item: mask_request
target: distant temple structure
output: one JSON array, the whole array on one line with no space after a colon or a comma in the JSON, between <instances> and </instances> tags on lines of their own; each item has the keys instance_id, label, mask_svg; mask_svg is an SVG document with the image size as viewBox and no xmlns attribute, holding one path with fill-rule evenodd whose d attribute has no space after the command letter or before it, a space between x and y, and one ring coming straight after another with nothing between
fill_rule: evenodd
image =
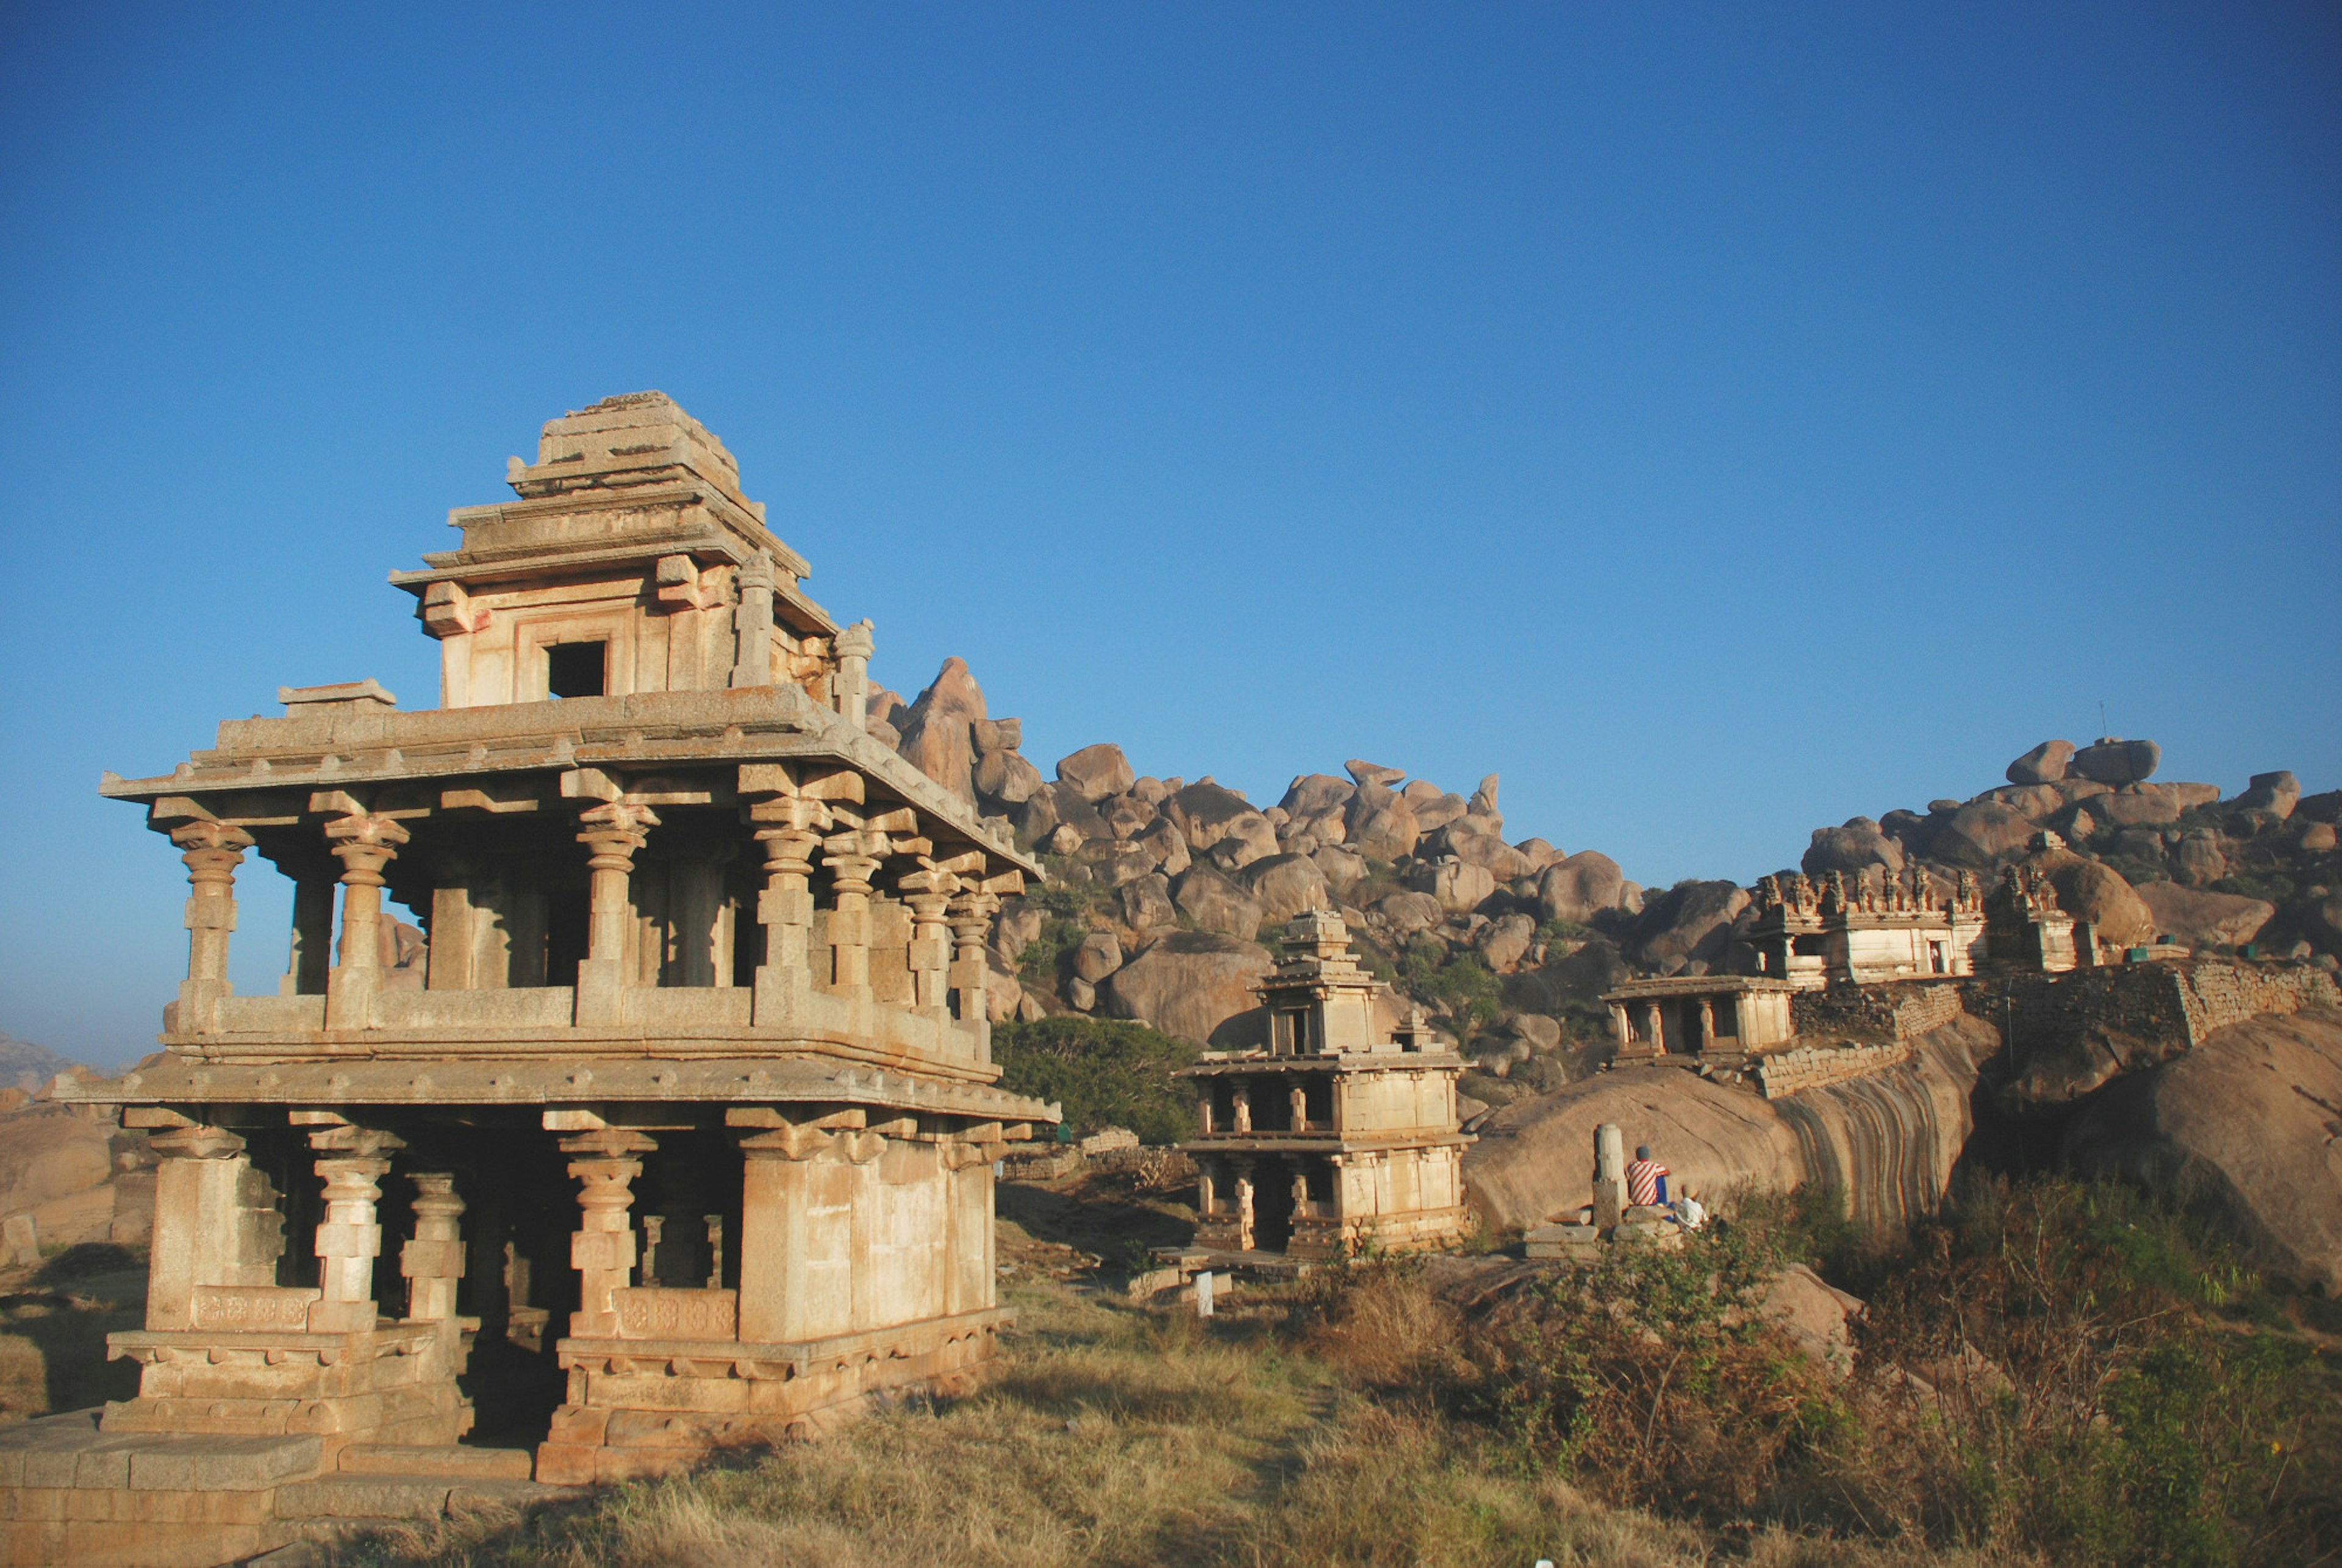
<instances>
[{"instance_id":1,"label":"distant temple structure","mask_svg":"<svg viewBox=\"0 0 2342 1568\"><path fill-rule=\"evenodd\" d=\"M1394 1252L1448 1245L1466 1233L1460 1156L1472 1139L1459 1131L1457 1087L1462 1056L1439 1047L1417 1010L1386 1039L1376 1018L1381 984L1359 969L1344 921L1330 912L1312 911L1293 919L1285 929L1280 960L1257 985L1268 1029L1266 1048L1206 1053L1181 1075L1193 1079L1198 1091L1198 1136L1181 1146L1199 1165L1198 1230L1191 1256L1206 1265L1276 1258L1303 1262L1337 1259L1367 1245Z\"/></svg>"},{"instance_id":2,"label":"distant temple structure","mask_svg":"<svg viewBox=\"0 0 2342 1568\"><path fill-rule=\"evenodd\" d=\"M475 1426L534 1449L538 1481L607 1480L670 1469L721 1446L774 1440L872 1392L963 1383L988 1357L999 1325L993 1250L994 1162L1056 1109L994 1088L983 944L997 903L1037 866L864 727L870 625L840 626L800 589L806 564L770 532L722 444L664 394L616 397L545 425L535 463L511 462L512 501L453 512L462 544L395 577L441 647L441 707L406 713L375 682L281 691L285 716L221 724L216 743L160 776L103 781L181 852L191 879L188 975L165 1013L160 1061L64 1096L119 1108L161 1154L147 1323L110 1343L141 1370L137 1396L107 1407L92 1443L251 1455L214 1478L231 1490L348 1469L394 1444L411 1472ZM227 979L237 869L255 852L294 882L290 954L277 994L236 995ZM428 953L391 943L385 896L418 916Z\"/></svg>"},{"instance_id":3,"label":"distant temple structure","mask_svg":"<svg viewBox=\"0 0 2342 1568\"><path fill-rule=\"evenodd\" d=\"M1908 873L1853 879L1837 871L1817 881L1806 875L1767 876L1756 885L1756 916L1743 938L1757 974L1787 981L1796 989L1975 974L1985 961L1987 916L1983 899L1969 874L1962 872L1952 887L1945 888L1916 864Z\"/></svg>"}]
</instances>

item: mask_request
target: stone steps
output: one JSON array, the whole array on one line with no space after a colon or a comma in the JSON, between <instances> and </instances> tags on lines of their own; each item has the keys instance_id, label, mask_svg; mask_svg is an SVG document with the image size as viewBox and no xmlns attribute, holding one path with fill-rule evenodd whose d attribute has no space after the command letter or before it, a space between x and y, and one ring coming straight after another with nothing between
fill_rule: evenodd
<instances>
[{"instance_id":1,"label":"stone steps","mask_svg":"<svg viewBox=\"0 0 2342 1568\"><path fill-rule=\"evenodd\" d=\"M425 1478L450 1481L529 1481L533 1474L533 1453L529 1450L448 1445L394 1444L354 1444L341 1450L337 1469L344 1475Z\"/></svg>"}]
</instances>

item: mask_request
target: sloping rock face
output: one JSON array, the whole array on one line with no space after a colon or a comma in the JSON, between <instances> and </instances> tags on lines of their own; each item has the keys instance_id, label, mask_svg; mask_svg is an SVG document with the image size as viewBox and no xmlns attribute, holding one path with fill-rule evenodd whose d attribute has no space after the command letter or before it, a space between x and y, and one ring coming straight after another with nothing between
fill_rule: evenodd
<instances>
[{"instance_id":1,"label":"sloping rock face","mask_svg":"<svg viewBox=\"0 0 2342 1568\"><path fill-rule=\"evenodd\" d=\"M1480 1140L1465 1156L1465 1177L1471 1199L1492 1227L1505 1229L1573 1215L1591 1199L1594 1129L1606 1121L1620 1124L1630 1147L1646 1143L1683 1183L1714 1198L1731 1193L1786 1193L1816 1183L1843 1193L1850 1216L1867 1231L1893 1234L1937 1208L1971 1127L1969 1102L1981 1063L1999 1047L1992 1027L1966 1014L1916 1040L1908 1060L1867 1077L1776 1101L1716 1084L1680 1068L1664 1065L1622 1068L1498 1111L1480 1130Z\"/></svg>"},{"instance_id":2,"label":"sloping rock face","mask_svg":"<svg viewBox=\"0 0 2342 1568\"><path fill-rule=\"evenodd\" d=\"M2121 1175L2143 1183L2228 1227L2263 1266L2307 1286L2342 1295L2342 1010L2321 1006L2288 1016L2263 1016L2218 1029L2184 1055L2111 1086L2084 1108L2067 1133L2063 1153L2079 1169Z\"/></svg>"},{"instance_id":3,"label":"sloping rock face","mask_svg":"<svg viewBox=\"0 0 2342 1568\"><path fill-rule=\"evenodd\" d=\"M1937 1208L1974 1124L1970 1101L1982 1064L2001 1048L1998 1033L1984 1021L1965 1014L1914 1041L1908 1060L1870 1075L1771 1103L1797 1137L1804 1180L1844 1193L1848 1216L1872 1234L1897 1235Z\"/></svg>"},{"instance_id":4,"label":"sloping rock face","mask_svg":"<svg viewBox=\"0 0 2342 1568\"><path fill-rule=\"evenodd\" d=\"M1628 1149L1646 1143L1681 1182L1705 1193L1787 1192L1801 1184L1803 1167L1797 1134L1768 1102L1745 1091L1724 1087L1675 1066L1641 1065L1619 1069L1501 1109L1479 1131L1479 1142L1466 1150L1463 1172L1470 1198L1490 1227L1503 1231L1569 1217L1592 1199L1595 1129L1614 1122L1625 1130Z\"/></svg>"},{"instance_id":5,"label":"sloping rock face","mask_svg":"<svg viewBox=\"0 0 2342 1568\"><path fill-rule=\"evenodd\" d=\"M986 718L984 694L964 660L955 655L945 662L933 684L922 693L898 724L901 754L935 782L966 800L976 799L973 772L975 754L973 726Z\"/></svg>"},{"instance_id":6,"label":"sloping rock face","mask_svg":"<svg viewBox=\"0 0 2342 1568\"><path fill-rule=\"evenodd\" d=\"M1166 934L1107 978L1102 988L1103 1011L1110 1016L1144 1022L1165 1033L1198 1044L1227 1048L1223 1027L1258 1006L1251 985L1272 966L1270 953L1256 944L1210 933L1176 931Z\"/></svg>"},{"instance_id":7,"label":"sloping rock face","mask_svg":"<svg viewBox=\"0 0 2342 1568\"><path fill-rule=\"evenodd\" d=\"M2214 944L2236 945L2248 943L2277 913L2274 905L2259 899L2188 888L2168 881L2142 884L2133 890L2150 911L2157 928L2191 944Z\"/></svg>"}]
</instances>

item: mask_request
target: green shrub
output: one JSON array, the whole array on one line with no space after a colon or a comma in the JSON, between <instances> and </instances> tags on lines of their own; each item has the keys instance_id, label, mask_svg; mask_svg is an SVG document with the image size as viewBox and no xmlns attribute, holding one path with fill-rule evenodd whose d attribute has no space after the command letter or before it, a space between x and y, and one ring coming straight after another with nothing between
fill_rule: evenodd
<instances>
[{"instance_id":1,"label":"green shrub","mask_svg":"<svg viewBox=\"0 0 2342 1568\"><path fill-rule=\"evenodd\" d=\"M1171 1144L1186 1135L1195 1124L1195 1091L1171 1075L1200 1055L1197 1047L1139 1024L1067 1016L994 1025L994 1055L1004 1070L999 1086L1011 1092L1061 1103L1066 1124L1081 1134L1111 1125L1127 1127L1148 1144Z\"/></svg>"}]
</instances>

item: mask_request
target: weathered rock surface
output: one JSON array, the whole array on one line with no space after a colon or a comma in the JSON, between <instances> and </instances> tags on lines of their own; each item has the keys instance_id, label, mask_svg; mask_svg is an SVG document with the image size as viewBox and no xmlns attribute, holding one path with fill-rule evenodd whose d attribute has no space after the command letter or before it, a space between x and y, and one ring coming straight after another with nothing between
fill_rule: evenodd
<instances>
[{"instance_id":1,"label":"weathered rock surface","mask_svg":"<svg viewBox=\"0 0 2342 1568\"><path fill-rule=\"evenodd\" d=\"M1979 1021L1964 1015L1916 1041L1909 1060L1864 1078L1772 1102L1666 1065L1626 1067L1570 1084L1556 1092L1500 1108L1480 1129L1480 1140L1465 1155L1466 1191L1493 1228L1505 1229L1569 1217L1591 1200L1593 1129L1606 1121L1620 1124L1630 1146L1647 1143L1682 1185L1713 1201L1741 1193L1787 1193L1813 1182L1843 1193L1852 1218L1874 1233L1898 1230L1937 1206L1970 1128L1969 1099L1981 1061L1999 1045L1997 1034Z\"/></svg>"},{"instance_id":2,"label":"weathered rock surface","mask_svg":"<svg viewBox=\"0 0 2342 1568\"><path fill-rule=\"evenodd\" d=\"M2065 777L2076 750L2071 742L2062 740L2051 740L2040 744L2009 764L2005 774L2011 784L2023 785L2053 783Z\"/></svg>"},{"instance_id":3,"label":"weathered rock surface","mask_svg":"<svg viewBox=\"0 0 2342 1568\"><path fill-rule=\"evenodd\" d=\"M973 724L986 718L984 695L964 660L955 655L945 662L936 679L911 705L897 726L901 733L900 754L929 778L966 800L975 800Z\"/></svg>"},{"instance_id":4,"label":"weathered rock surface","mask_svg":"<svg viewBox=\"0 0 2342 1568\"><path fill-rule=\"evenodd\" d=\"M2214 1032L2192 1052L2107 1089L2083 1109L2065 1137L2065 1155L2080 1169L2115 1174L2143 1183L2228 1225L2265 1266L2303 1285L2342 1295L2342 1012L2322 1007L2287 1016L2259 1016Z\"/></svg>"},{"instance_id":5,"label":"weathered rock surface","mask_svg":"<svg viewBox=\"0 0 2342 1568\"><path fill-rule=\"evenodd\" d=\"M2152 882L2138 885L2133 891L2147 908L2159 933L2170 934L2191 944L2214 944L2234 945L2247 944L2276 914L2275 906L2261 900L2195 889L2169 882Z\"/></svg>"},{"instance_id":6,"label":"weathered rock surface","mask_svg":"<svg viewBox=\"0 0 2342 1568\"><path fill-rule=\"evenodd\" d=\"M2092 800L2089 810L2103 822L2122 827L2162 825L2177 823L2182 814L2181 802L2176 793L2167 787L2149 784L2133 784Z\"/></svg>"},{"instance_id":7,"label":"weathered rock surface","mask_svg":"<svg viewBox=\"0 0 2342 1568\"><path fill-rule=\"evenodd\" d=\"M1858 816L1839 827L1813 830L1811 842L1801 858L1801 868L1808 876L1825 876L1835 871L1856 875L1873 866L1883 866L1892 872L1901 872L1905 858L1901 845L1883 834L1877 822Z\"/></svg>"},{"instance_id":8,"label":"weathered rock surface","mask_svg":"<svg viewBox=\"0 0 2342 1568\"><path fill-rule=\"evenodd\" d=\"M1390 789L1406 777L1404 770L1354 758L1346 762L1345 768L1360 786L1370 786Z\"/></svg>"},{"instance_id":9,"label":"weathered rock surface","mask_svg":"<svg viewBox=\"0 0 2342 1568\"><path fill-rule=\"evenodd\" d=\"M1387 792L1361 788L1347 810L1346 844L1367 859L1389 861L1412 854L1422 834L1414 811L1404 799Z\"/></svg>"},{"instance_id":10,"label":"weathered rock surface","mask_svg":"<svg viewBox=\"0 0 2342 1568\"><path fill-rule=\"evenodd\" d=\"M1278 804L1295 822L1301 822L1331 812L1339 812L1357 792L1353 783L1325 774L1307 774L1296 777Z\"/></svg>"},{"instance_id":11,"label":"weathered rock surface","mask_svg":"<svg viewBox=\"0 0 2342 1568\"><path fill-rule=\"evenodd\" d=\"M1726 956L1731 925L1750 903L1748 892L1727 881L1688 881L1650 899L1636 928L1636 944L1629 956L1643 966L1665 974L1678 973L1692 960L1714 965Z\"/></svg>"},{"instance_id":12,"label":"weathered rock surface","mask_svg":"<svg viewBox=\"0 0 2342 1568\"><path fill-rule=\"evenodd\" d=\"M1387 895L1375 904L1375 911L1387 922L1394 932L1403 936L1439 925L1446 912L1436 898L1426 894L1413 892L1402 892Z\"/></svg>"},{"instance_id":13,"label":"weathered rock surface","mask_svg":"<svg viewBox=\"0 0 2342 1568\"><path fill-rule=\"evenodd\" d=\"M1242 796L1206 779L1186 785L1166 798L1162 813L1180 827L1192 851L1200 853L1238 830L1236 824L1244 819L1260 815Z\"/></svg>"},{"instance_id":14,"label":"weathered rock surface","mask_svg":"<svg viewBox=\"0 0 2342 1568\"><path fill-rule=\"evenodd\" d=\"M2160 748L2154 741L2133 741L2105 737L2073 754L2068 771L2082 777L2114 785L2151 779L2160 761Z\"/></svg>"},{"instance_id":15,"label":"weathered rock surface","mask_svg":"<svg viewBox=\"0 0 2342 1568\"><path fill-rule=\"evenodd\" d=\"M1958 867L1987 871L2023 854L2037 828L2033 821L2019 812L1997 801L1982 800L1963 806L1935 830L1928 850L1930 857Z\"/></svg>"},{"instance_id":16,"label":"weathered rock surface","mask_svg":"<svg viewBox=\"0 0 2342 1568\"><path fill-rule=\"evenodd\" d=\"M1130 790L1136 776L1119 745L1102 742L1081 749L1060 760L1056 766L1056 778L1089 802L1096 803Z\"/></svg>"},{"instance_id":17,"label":"weathered rock surface","mask_svg":"<svg viewBox=\"0 0 2342 1568\"><path fill-rule=\"evenodd\" d=\"M1486 868L1453 858L1417 865L1410 882L1416 891L1431 895L1447 913L1464 913L1476 909L1495 892L1496 879Z\"/></svg>"},{"instance_id":18,"label":"weathered rock surface","mask_svg":"<svg viewBox=\"0 0 2342 1568\"><path fill-rule=\"evenodd\" d=\"M1276 854L1257 860L1244 868L1237 881L1259 907L1263 921L1280 924L1313 908L1329 907L1328 888L1325 874L1312 859L1296 854Z\"/></svg>"},{"instance_id":19,"label":"weathered rock surface","mask_svg":"<svg viewBox=\"0 0 2342 1568\"><path fill-rule=\"evenodd\" d=\"M1176 924L1176 910L1170 894L1167 878L1158 872L1134 880L1120 890L1120 898L1125 922L1136 930L1171 926Z\"/></svg>"},{"instance_id":20,"label":"weathered rock surface","mask_svg":"<svg viewBox=\"0 0 2342 1568\"><path fill-rule=\"evenodd\" d=\"M1262 918L1260 907L1238 885L1211 865L1193 864L1176 883L1173 895L1177 908L1207 932L1221 934L1248 943L1256 933Z\"/></svg>"},{"instance_id":21,"label":"weathered rock surface","mask_svg":"<svg viewBox=\"0 0 2342 1568\"><path fill-rule=\"evenodd\" d=\"M1010 807L1028 801L1046 786L1037 768L1029 760L1012 749L979 754L972 773L975 786L982 796Z\"/></svg>"},{"instance_id":22,"label":"weathered rock surface","mask_svg":"<svg viewBox=\"0 0 2342 1568\"><path fill-rule=\"evenodd\" d=\"M2152 912L2123 876L2101 863L2085 859L2068 851L2054 850L2035 857L2035 863L2049 874L2064 910L2077 919L2092 922L2101 947L2127 947L2151 943L2157 931Z\"/></svg>"},{"instance_id":23,"label":"weathered rock surface","mask_svg":"<svg viewBox=\"0 0 2342 1568\"><path fill-rule=\"evenodd\" d=\"M1259 945L1213 933L1173 931L1115 972L1101 987L1101 1010L1111 1016L1143 1021L1166 1033L1201 1044L1210 1044L1224 1026L1258 1005L1251 985L1272 966L1271 954Z\"/></svg>"},{"instance_id":24,"label":"weathered rock surface","mask_svg":"<svg viewBox=\"0 0 2342 1568\"><path fill-rule=\"evenodd\" d=\"M1526 914L1513 914L1496 918L1475 934L1473 945L1491 971L1500 974L1510 974L1527 954L1536 933L1536 923Z\"/></svg>"},{"instance_id":25,"label":"weathered rock surface","mask_svg":"<svg viewBox=\"0 0 2342 1568\"><path fill-rule=\"evenodd\" d=\"M1119 944L1112 934L1107 932L1093 932L1083 938L1075 950L1072 960L1074 970L1078 977L1094 984L1105 979L1121 966L1123 958Z\"/></svg>"},{"instance_id":26,"label":"weathered rock surface","mask_svg":"<svg viewBox=\"0 0 2342 1568\"><path fill-rule=\"evenodd\" d=\"M1548 919L1583 925L1590 923L1597 913L1619 908L1625 879L1618 864L1607 856L1588 849L1574 854L1546 869L1539 881L1538 898L1543 914Z\"/></svg>"},{"instance_id":27,"label":"weathered rock surface","mask_svg":"<svg viewBox=\"0 0 2342 1568\"><path fill-rule=\"evenodd\" d=\"M2251 775L2247 790L2238 796L2235 804L2245 810L2267 810L2281 820L2289 818L2297 806L2301 797L2301 790L2297 776L2288 770Z\"/></svg>"}]
</instances>

